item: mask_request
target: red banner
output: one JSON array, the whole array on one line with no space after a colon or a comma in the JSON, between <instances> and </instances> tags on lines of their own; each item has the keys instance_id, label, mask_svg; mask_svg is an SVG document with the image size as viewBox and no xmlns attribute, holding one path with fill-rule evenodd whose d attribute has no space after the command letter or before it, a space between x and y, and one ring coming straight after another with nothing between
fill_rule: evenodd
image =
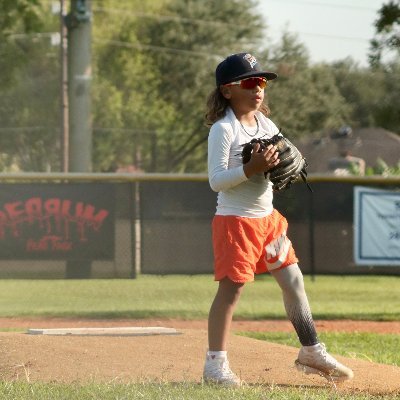
<instances>
[{"instance_id":1,"label":"red banner","mask_svg":"<svg viewBox=\"0 0 400 400\"><path fill-rule=\"evenodd\" d=\"M88 260L113 259L114 251L115 211L114 212L115 194L114 185L108 184L84 183L80 184L0 184L0 259L83 259Z\"/></svg>"}]
</instances>

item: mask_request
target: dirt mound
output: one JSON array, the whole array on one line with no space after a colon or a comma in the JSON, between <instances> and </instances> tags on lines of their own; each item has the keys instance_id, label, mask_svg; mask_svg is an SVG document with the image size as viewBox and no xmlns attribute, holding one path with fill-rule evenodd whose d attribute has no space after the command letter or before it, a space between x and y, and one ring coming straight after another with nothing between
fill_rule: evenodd
<instances>
[{"instance_id":1,"label":"dirt mound","mask_svg":"<svg viewBox=\"0 0 400 400\"><path fill-rule=\"evenodd\" d=\"M0 334L0 371L2 379L9 380L21 379L33 382L108 382L112 381L123 382L153 381L160 382L200 382L207 342L206 321L191 322L191 328L179 326L178 322L160 323L147 320L145 324L141 321L130 321L129 326L156 326L175 327L182 334L163 336L54 336L4 332ZM295 370L294 361L297 356L298 349L291 347L260 341L231 334L229 343L230 363L237 374L248 383L319 387L329 385L323 377L305 375ZM366 361L346 358L336 357L354 370L355 378L338 386L338 391L367 392L373 394L400 394L400 368ZM121 326L128 326L128 321L96 321L79 321L73 325L71 320L53 320L31 320L26 328ZM243 327L243 322L235 322L234 330L250 330ZM275 327L277 320L270 323Z\"/></svg>"}]
</instances>

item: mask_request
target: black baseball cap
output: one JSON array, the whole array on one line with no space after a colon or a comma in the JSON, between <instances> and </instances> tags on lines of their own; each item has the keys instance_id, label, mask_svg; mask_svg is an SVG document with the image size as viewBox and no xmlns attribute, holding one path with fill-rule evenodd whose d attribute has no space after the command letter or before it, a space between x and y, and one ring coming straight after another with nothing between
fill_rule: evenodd
<instances>
[{"instance_id":1,"label":"black baseball cap","mask_svg":"<svg viewBox=\"0 0 400 400\"><path fill-rule=\"evenodd\" d=\"M233 54L229 56L216 67L216 87L236 81L252 77L265 77L268 81L277 78L277 73L271 72L263 71L259 65L259 64L254 56L248 53L240 53L236 54Z\"/></svg>"}]
</instances>

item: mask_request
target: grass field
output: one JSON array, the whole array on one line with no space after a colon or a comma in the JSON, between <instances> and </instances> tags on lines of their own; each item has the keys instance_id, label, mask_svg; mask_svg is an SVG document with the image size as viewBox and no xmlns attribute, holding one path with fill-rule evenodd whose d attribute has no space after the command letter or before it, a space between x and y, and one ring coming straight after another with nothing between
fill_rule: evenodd
<instances>
[{"instance_id":1,"label":"grass field","mask_svg":"<svg viewBox=\"0 0 400 400\"><path fill-rule=\"evenodd\" d=\"M360 332L349 333L335 332L320 332L319 339L326 344L330 352L334 354L339 354L351 358L357 358L366 360L377 363L400 366L400 352L395 350L400 348L400 334L380 334ZM293 333L269 332L239 332L239 334L256 339L297 347L298 343L297 336Z\"/></svg>"},{"instance_id":2,"label":"grass field","mask_svg":"<svg viewBox=\"0 0 400 400\"><path fill-rule=\"evenodd\" d=\"M137 318L166 317L188 319L206 318L216 289L216 284L209 275L194 276L140 276L135 280L0 280L0 317L34 316L41 317L118 318L122 317ZM258 385L233 390L191 383L183 384L173 384L165 382L148 382L126 385L116 383L98 384L94 382L81 386L77 384L65 385L54 383L47 384L0 381L0 398L17 400L60 399L88 400L97 399L156 399L165 400L230 399L253 400L338 399L351 400L394 399L394 396L376 397L365 394L338 394L328 389L274 387ZM315 282L305 277L307 291L315 319L337 319L346 318L362 320L400 320L400 277L344 277L318 276ZM322 339L334 353L357 357L399 366L400 335L352 334L320 334ZM279 288L270 276L266 276L247 286L235 315L236 318L259 319L273 318L286 319ZM259 339L294 345L295 336L284 333L247 333L243 334Z\"/></svg>"},{"instance_id":3,"label":"grass field","mask_svg":"<svg viewBox=\"0 0 400 400\"><path fill-rule=\"evenodd\" d=\"M0 384L0 398L10 400L114 400L236 400L395 400L394 396L374 396L366 394L339 394L330 389L296 388L286 388L275 386L262 386L262 385L243 387L239 389L233 389L197 384L146 383L125 385L115 384L100 384L92 383L84 386L74 385L48 384L4 383Z\"/></svg>"},{"instance_id":4,"label":"grass field","mask_svg":"<svg viewBox=\"0 0 400 400\"><path fill-rule=\"evenodd\" d=\"M217 287L211 275L183 276L150 276L146 275L134 280L0 280L0 317L14 316L49 316L99 318L118 318L122 317L135 318L170 317L186 319L207 318L209 308ZM400 320L400 277L385 277L381 276L367 277L348 276L344 277L318 276L314 282L309 277L305 277L306 289L315 319L393 320ZM246 286L235 314L235 318L258 319L286 319L280 288L270 276L265 276Z\"/></svg>"}]
</instances>

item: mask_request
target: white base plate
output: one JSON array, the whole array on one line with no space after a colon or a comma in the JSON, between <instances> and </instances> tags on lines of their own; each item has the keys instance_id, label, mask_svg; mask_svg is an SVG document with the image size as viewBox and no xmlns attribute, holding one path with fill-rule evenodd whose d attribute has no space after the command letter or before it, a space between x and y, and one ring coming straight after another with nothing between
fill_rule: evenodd
<instances>
[{"instance_id":1,"label":"white base plate","mask_svg":"<svg viewBox=\"0 0 400 400\"><path fill-rule=\"evenodd\" d=\"M101 336L136 336L159 335L176 335L181 334L173 328L157 327L113 327L111 328L68 328L46 329L29 329L27 334L38 335L68 335Z\"/></svg>"}]
</instances>

